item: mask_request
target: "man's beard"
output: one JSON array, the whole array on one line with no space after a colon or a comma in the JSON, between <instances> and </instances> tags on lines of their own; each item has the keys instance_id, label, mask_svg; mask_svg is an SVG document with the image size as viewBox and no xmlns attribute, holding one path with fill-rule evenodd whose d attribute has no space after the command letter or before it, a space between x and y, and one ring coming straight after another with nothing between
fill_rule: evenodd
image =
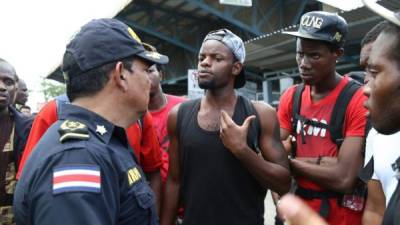
<instances>
[{"instance_id":1,"label":"man's beard","mask_svg":"<svg viewBox=\"0 0 400 225\"><path fill-rule=\"evenodd\" d=\"M216 80L208 80L200 82L200 79L198 83L200 88L203 89L207 90L212 89L210 90L218 88L219 84L218 86L216 82L214 81Z\"/></svg>"}]
</instances>

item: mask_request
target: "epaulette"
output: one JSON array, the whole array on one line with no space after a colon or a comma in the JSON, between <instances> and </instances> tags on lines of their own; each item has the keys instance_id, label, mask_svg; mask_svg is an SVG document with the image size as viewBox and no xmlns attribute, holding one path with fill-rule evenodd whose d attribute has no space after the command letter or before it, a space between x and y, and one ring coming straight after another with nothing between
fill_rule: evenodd
<instances>
[{"instance_id":1,"label":"epaulette","mask_svg":"<svg viewBox=\"0 0 400 225\"><path fill-rule=\"evenodd\" d=\"M68 140L74 139L85 140L89 139L89 132L87 127L85 124L75 121L67 120L63 122L58 130L60 137L59 141L62 143Z\"/></svg>"}]
</instances>

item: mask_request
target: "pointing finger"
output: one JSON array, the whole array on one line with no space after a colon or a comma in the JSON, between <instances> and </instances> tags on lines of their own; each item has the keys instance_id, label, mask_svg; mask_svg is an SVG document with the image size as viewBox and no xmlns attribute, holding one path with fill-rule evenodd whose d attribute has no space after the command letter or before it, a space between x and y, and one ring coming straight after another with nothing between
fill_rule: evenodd
<instances>
[{"instance_id":1,"label":"pointing finger","mask_svg":"<svg viewBox=\"0 0 400 225\"><path fill-rule=\"evenodd\" d=\"M233 120L232 119L229 115L225 110L221 110L221 117L224 122L225 122L226 126L229 126L234 124Z\"/></svg>"},{"instance_id":2,"label":"pointing finger","mask_svg":"<svg viewBox=\"0 0 400 225\"><path fill-rule=\"evenodd\" d=\"M224 129L227 129L227 124L225 116L227 116L227 113L223 110L222 109L220 116L220 133L222 133Z\"/></svg>"}]
</instances>

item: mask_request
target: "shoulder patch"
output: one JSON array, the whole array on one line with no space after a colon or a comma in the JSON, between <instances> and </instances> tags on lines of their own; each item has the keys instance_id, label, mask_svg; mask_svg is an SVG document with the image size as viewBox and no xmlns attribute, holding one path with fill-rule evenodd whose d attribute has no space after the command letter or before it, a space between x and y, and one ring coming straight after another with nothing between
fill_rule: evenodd
<instances>
[{"instance_id":1,"label":"shoulder patch","mask_svg":"<svg viewBox=\"0 0 400 225\"><path fill-rule=\"evenodd\" d=\"M128 185L131 186L142 178L141 174L138 169L139 168L134 167L132 168L130 168L127 172L128 181Z\"/></svg>"},{"instance_id":2,"label":"shoulder patch","mask_svg":"<svg viewBox=\"0 0 400 225\"><path fill-rule=\"evenodd\" d=\"M60 137L59 141L63 143L64 142L71 139L76 139L85 140L89 139L89 132L87 127L85 124L75 121L67 120L63 122L58 130Z\"/></svg>"},{"instance_id":3,"label":"shoulder patch","mask_svg":"<svg viewBox=\"0 0 400 225\"><path fill-rule=\"evenodd\" d=\"M54 168L53 173L53 194L58 194L68 192L87 192L100 193L101 187L101 178L100 167L97 165L67 165L65 166L61 166Z\"/></svg>"}]
</instances>

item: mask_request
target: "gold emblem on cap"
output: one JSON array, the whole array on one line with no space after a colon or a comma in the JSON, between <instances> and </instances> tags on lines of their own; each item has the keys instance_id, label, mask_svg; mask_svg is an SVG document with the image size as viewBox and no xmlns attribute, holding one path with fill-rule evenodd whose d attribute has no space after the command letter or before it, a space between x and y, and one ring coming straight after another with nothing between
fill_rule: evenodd
<instances>
[{"instance_id":1,"label":"gold emblem on cap","mask_svg":"<svg viewBox=\"0 0 400 225\"><path fill-rule=\"evenodd\" d=\"M132 28L128 27L128 31L132 38L138 42L138 43L142 43L140 39L136 33L134 32Z\"/></svg>"},{"instance_id":2,"label":"gold emblem on cap","mask_svg":"<svg viewBox=\"0 0 400 225\"><path fill-rule=\"evenodd\" d=\"M342 37L342 35L338 32L337 31L334 37L334 38L337 42L341 42L340 41Z\"/></svg>"},{"instance_id":3,"label":"gold emblem on cap","mask_svg":"<svg viewBox=\"0 0 400 225\"><path fill-rule=\"evenodd\" d=\"M155 52L147 52L145 55L152 58L159 59L161 58L161 55L159 53Z\"/></svg>"}]
</instances>

